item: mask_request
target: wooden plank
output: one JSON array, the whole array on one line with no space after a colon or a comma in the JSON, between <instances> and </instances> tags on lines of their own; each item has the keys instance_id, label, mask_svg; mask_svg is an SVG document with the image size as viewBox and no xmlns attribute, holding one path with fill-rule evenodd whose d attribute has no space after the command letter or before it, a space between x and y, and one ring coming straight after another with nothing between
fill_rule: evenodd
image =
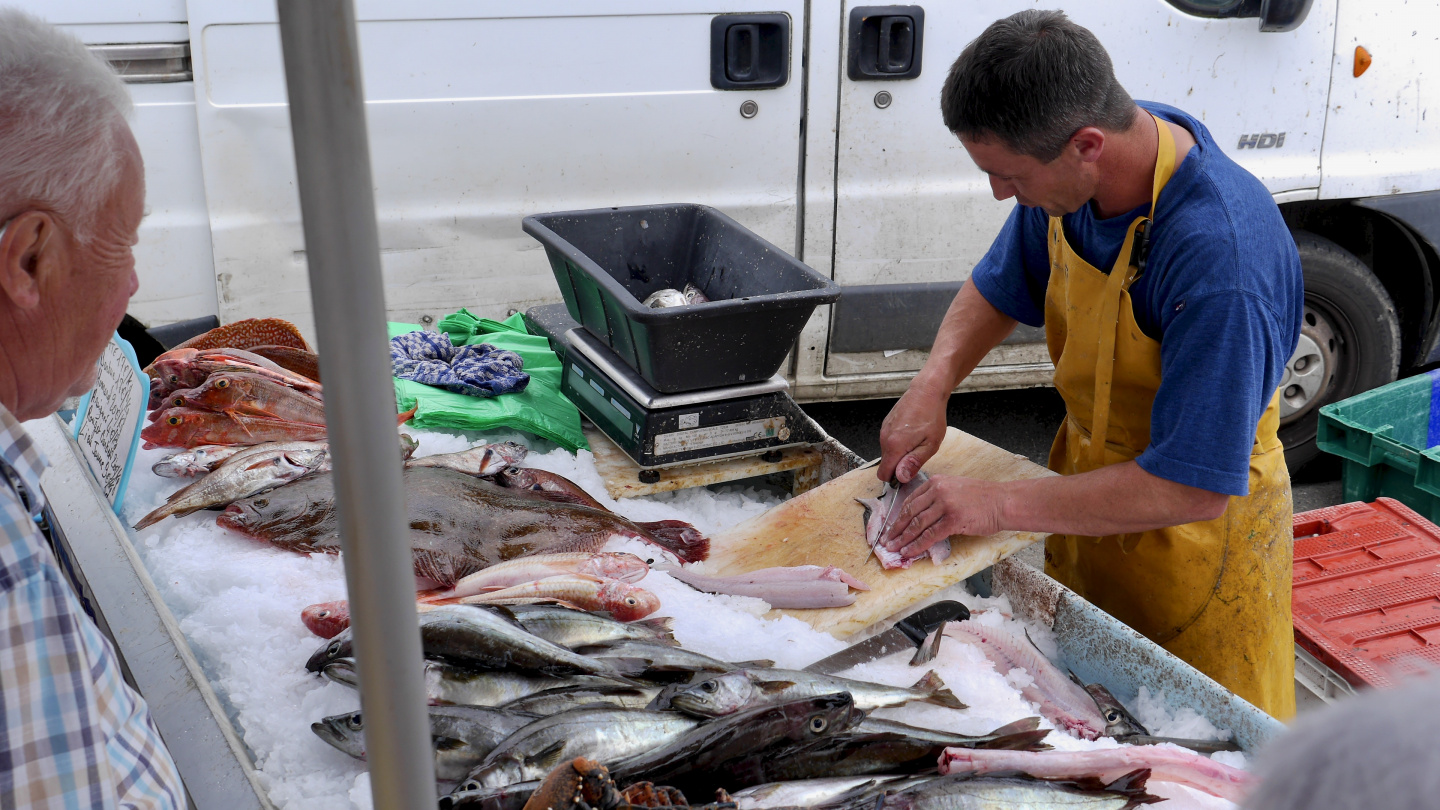
<instances>
[{"instance_id":1,"label":"wooden plank","mask_svg":"<svg viewBox=\"0 0 1440 810\"><path fill-rule=\"evenodd\" d=\"M621 499L751 478L787 471L795 471L794 494L800 494L814 487L819 477L821 453L812 447L789 448L781 451L781 459L776 462L764 462L759 455L664 468L656 471L660 477L655 483L644 483L639 480L640 467L605 435L593 426L587 426L584 431L607 491L612 498Z\"/></svg>"},{"instance_id":2,"label":"wooden plank","mask_svg":"<svg viewBox=\"0 0 1440 810\"><path fill-rule=\"evenodd\" d=\"M838 566L872 587L851 606L831 609L783 611L844 639L967 577L1044 537L1044 533L1004 532L984 537L959 536L952 538L952 556L938 567L927 559L916 561L909 569L884 571L871 553L864 537L863 508L854 499L876 497L883 487L872 466L854 470L713 538L706 573L731 575L768 567L813 564ZM958 475L996 481L1031 479L1054 475L1044 467L951 427L939 451L923 468L930 474Z\"/></svg>"}]
</instances>

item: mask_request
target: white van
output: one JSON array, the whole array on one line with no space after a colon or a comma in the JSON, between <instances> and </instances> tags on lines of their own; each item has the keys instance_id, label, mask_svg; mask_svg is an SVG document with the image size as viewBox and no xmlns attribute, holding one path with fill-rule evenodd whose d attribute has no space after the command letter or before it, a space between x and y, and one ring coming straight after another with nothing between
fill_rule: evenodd
<instances>
[{"instance_id":1,"label":"white van","mask_svg":"<svg viewBox=\"0 0 1440 810\"><path fill-rule=\"evenodd\" d=\"M1020 0L860 7L836 0L427 0L357 0L382 251L391 317L429 323L460 307L497 315L560 299L542 249L519 229L524 214L630 204L696 202L716 206L845 287L840 303L816 311L785 371L801 401L896 396L921 365L940 317L1009 212L940 120L938 93L952 59L992 20L1037 4ZM1440 9L1393 0L1087 0L1066 10L1107 45L1122 83L1134 97L1170 103L1200 117L1230 154L1267 184L1295 233L1306 273L1307 324L1283 386L1283 437L1293 464L1311 456L1318 406L1388 381L1402 371L1439 362L1440 122L1427 121L1439 84L1421 76L1437 64ZM141 286L131 312L147 324L276 315L312 327L275 6L272 0L22 0L20 4L72 31L124 71L137 104L135 130L146 160L150 210L137 251ZM1039 330L1021 327L964 385L967 390L1047 385L1052 372Z\"/></svg>"}]
</instances>

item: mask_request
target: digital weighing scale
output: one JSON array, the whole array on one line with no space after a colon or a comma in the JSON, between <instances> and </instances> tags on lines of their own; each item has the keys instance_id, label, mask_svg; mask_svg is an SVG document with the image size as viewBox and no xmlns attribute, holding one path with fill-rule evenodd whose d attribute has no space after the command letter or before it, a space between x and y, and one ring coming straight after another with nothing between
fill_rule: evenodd
<instances>
[{"instance_id":1,"label":"digital weighing scale","mask_svg":"<svg viewBox=\"0 0 1440 810\"><path fill-rule=\"evenodd\" d=\"M608 437L644 470L775 452L785 448L816 443L824 439L788 393L788 383L778 375L762 381L674 394L660 394L602 343L569 318L562 305L534 308L526 313L527 322L548 336L563 361L562 392Z\"/></svg>"}]
</instances>

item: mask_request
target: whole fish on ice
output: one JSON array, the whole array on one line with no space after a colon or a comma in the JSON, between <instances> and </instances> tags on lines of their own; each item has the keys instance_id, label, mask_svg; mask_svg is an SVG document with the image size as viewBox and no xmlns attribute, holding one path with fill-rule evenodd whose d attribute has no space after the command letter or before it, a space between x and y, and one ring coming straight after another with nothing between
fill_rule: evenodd
<instances>
[{"instance_id":1,"label":"whole fish on ice","mask_svg":"<svg viewBox=\"0 0 1440 810\"><path fill-rule=\"evenodd\" d=\"M1105 780L1114 779L1136 769L1149 769L1156 781L1180 783L1215 796L1237 802L1241 801L1255 783L1254 775L1185 749L1169 746L1122 746L1114 748L1073 751L1052 751L1036 752L962 749L946 749L940 761L941 774L988 774L1009 771L1021 771L1040 778L1071 779L1089 776Z\"/></svg>"},{"instance_id":2,"label":"whole fish on ice","mask_svg":"<svg viewBox=\"0 0 1440 810\"><path fill-rule=\"evenodd\" d=\"M143 517L133 527L143 529L170 516L184 516L199 510L225 504L260 493L301 477L331 467L328 446L325 442L278 442L266 452L245 455L237 464L224 464L201 479L175 492L166 503Z\"/></svg>"},{"instance_id":3,"label":"whole fish on ice","mask_svg":"<svg viewBox=\"0 0 1440 810\"><path fill-rule=\"evenodd\" d=\"M678 566L662 566L658 569L701 592L760 598L778 609L803 609L841 607L853 604L856 598L848 592L852 588L863 591L869 590L867 585L834 566L803 565L762 569L748 573L724 577L707 576Z\"/></svg>"},{"instance_id":4,"label":"whole fish on ice","mask_svg":"<svg viewBox=\"0 0 1440 810\"><path fill-rule=\"evenodd\" d=\"M886 485L880 497L869 499L856 499L864 509L863 525L866 541L882 566L887 569L908 568L918 557L906 557L897 551L889 551L882 542L886 533L897 523L903 519L901 514L906 500L929 478L922 470L911 481L898 487ZM952 551L948 538L931 545L926 554L936 566L946 560Z\"/></svg>"},{"instance_id":5,"label":"whole fish on ice","mask_svg":"<svg viewBox=\"0 0 1440 810\"><path fill-rule=\"evenodd\" d=\"M587 675L554 676L508 670L479 670L439 661L424 661L424 678L427 700L432 704L445 704L498 707L532 695L564 688L599 688L618 685L610 678ZM354 658L338 658L323 666L322 674L330 680L358 690L359 680Z\"/></svg>"},{"instance_id":6,"label":"whole fish on ice","mask_svg":"<svg viewBox=\"0 0 1440 810\"><path fill-rule=\"evenodd\" d=\"M500 471L495 477L496 483L503 487L518 492L528 493L538 497L556 502L569 503L604 511L610 511L577 484L558 474L538 469L512 466Z\"/></svg>"},{"instance_id":7,"label":"whole fish on ice","mask_svg":"<svg viewBox=\"0 0 1440 810\"><path fill-rule=\"evenodd\" d=\"M152 472L159 476L169 478L191 477L200 476L212 471L223 461L246 448L236 445L204 445L169 455L152 465Z\"/></svg>"},{"instance_id":8,"label":"whole fish on ice","mask_svg":"<svg viewBox=\"0 0 1440 810\"><path fill-rule=\"evenodd\" d=\"M424 467L438 467L479 477L492 476L521 461L527 456L528 450L525 446L512 442L478 445L467 450L454 453L432 455L414 459L407 463L407 467L417 468Z\"/></svg>"},{"instance_id":9,"label":"whole fish on ice","mask_svg":"<svg viewBox=\"0 0 1440 810\"><path fill-rule=\"evenodd\" d=\"M237 413L322 425L326 422L323 403L311 395L257 374L234 372L218 372L208 376L199 387L173 393L167 401L174 407L185 407L216 412Z\"/></svg>"},{"instance_id":10,"label":"whole fish on ice","mask_svg":"<svg viewBox=\"0 0 1440 810\"><path fill-rule=\"evenodd\" d=\"M475 706L431 706L428 710L432 744L435 751L436 778L447 781L458 781L477 765L507 736L534 721L538 716ZM366 758L363 715L359 711L327 717L311 725L312 731L322 740L343 752L359 759Z\"/></svg>"},{"instance_id":11,"label":"whole fish on ice","mask_svg":"<svg viewBox=\"0 0 1440 810\"><path fill-rule=\"evenodd\" d=\"M598 550L612 539L640 540L658 546L689 562L704 558L710 541L689 525L675 520L637 524L613 514L571 505L515 496L506 490L472 476L436 468L406 468L404 478L414 572L449 588L462 578L494 564L533 554ZM324 473L307 477L259 497L232 502L216 523L296 552L338 553L340 549L331 478Z\"/></svg>"},{"instance_id":12,"label":"whole fish on ice","mask_svg":"<svg viewBox=\"0 0 1440 810\"><path fill-rule=\"evenodd\" d=\"M902 705L916 700L952 709L967 709L932 671L928 672L912 687L897 687L797 670L775 669L738 669L692 685L672 698L672 704L683 711L705 717L721 716L765 704L846 691L854 697L856 707L863 710Z\"/></svg>"},{"instance_id":13,"label":"whole fish on ice","mask_svg":"<svg viewBox=\"0 0 1440 810\"><path fill-rule=\"evenodd\" d=\"M629 622L648 616L660 607L660 600L652 593L640 587L618 580L599 578L582 574L564 574L463 597L459 602L471 604L514 605L552 603L585 611L606 612L619 621Z\"/></svg>"},{"instance_id":14,"label":"whole fish on ice","mask_svg":"<svg viewBox=\"0 0 1440 810\"><path fill-rule=\"evenodd\" d=\"M436 598L463 597L560 575L575 574L634 583L644 578L650 571L649 565L637 556L622 552L569 552L553 554L531 555L493 565L459 580L452 589L432 594Z\"/></svg>"},{"instance_id":15,"label":"whole fish on ice","mask_svg":"<svg viewBox=\"0 0 1440 810\"><path fill-rule=\"evenodd\" d=\"M318 358L316 354L307 350L289 346L271 344L246 347L250 352L269 360L282 368L317 382L321 382Z\"/></svg>"},{"instance_id":16,"label":"whole fish on ice","mask_svg":"<svg viewBox=\"0 0 1440 810\"><path fill-rule=\"evenodd\" d=\"M628 640L647 641L672 645L676 643L670 630L670 617L655 617L626 622L593 613L548 605L516 605L498 609L517 620L530 634L571 649ZM328 639L349 627L350 615L346 599L310 605L302 611L302 622L315 634ZM424 612L438 607L434 603L417 602L417 610Z\"/></svg>"},{"instance_id":17,"label":"whole fish on ice","mask_svg":"<svg viewBox=\"0 0 1440 810\"><path fill-rule=\"evenodd\" d=\"M161 412L155 421L143 428L141 434L146 449L157 447L194 447L202 445L252 445L270 442L323 440L327 434L325 426L233 413L218 413L188 408L171 408Z\"/></svg>"},{"instance_id":18,"label":"whole fish on ice","mask_svg":"<svg viewBox=\"0 0 1440 810\"><path fill-rule=\"evenodd\" d=\"M923 777L908 783L889 783L878 789L855 791L849 796L836 797L825 805L825 810L981 810L985 808L1014 808L1028 810L1126 810L1164 800L1144 790L1150 772L1140 768L1107 783L1098 779L1048 780L1017 774L979 778L966 775Z\"/></svg>"}]
</instances>

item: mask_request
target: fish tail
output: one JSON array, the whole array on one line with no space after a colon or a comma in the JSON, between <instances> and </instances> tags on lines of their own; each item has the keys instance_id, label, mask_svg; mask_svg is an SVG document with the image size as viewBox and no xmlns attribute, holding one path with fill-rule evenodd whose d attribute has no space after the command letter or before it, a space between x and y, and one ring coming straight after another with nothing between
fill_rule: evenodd
<instances>
[{"instance_id":1,"label":"fish tail","mask_svg":"<svg viewBox=\"0 0 1440 810\"><path fill-rule=\"evenodd\" d=\"M934 670L930 670L910 688L916 690L929 693L923 700L929 703L947 708L964 710L969 707L959 700L944 683Z\"/></svg>"},{"instance_id":2,"label":"fish tail","mask_svg":"<svg viewBox=\"0 0 1440 810\"><path fill-rule=\"evenodd\" d=\"M635 524L642 530L647 533L654 542L676 554L683 562L690 563L704 560L709 554L710 540L691 524L677 520L662 520Z\"/></svg>"},{"instance_id":3,"label":"fish tail","mask_svg":"<svg viewBox=\"0 0 1440 810\"><path fill-rule=\"evenodd\" d=\"M146 515L134 524L134 529L138 530L146 528L164 519L172 514L171 505L167 503Z\"/></svg>"},{"instance_id":4,"label":"fish tail","mask_svg":"<svg viewBox=\"0 0 1440 810\"><path fill-rule=\"evenodd\" d=\"M407 411L400 413L398 416L397 426L403 424L413 418L418 410L418 404L414 407L413 407Z\"/></svg>"},{"instance_id":5,"label":"fish tail","mask_svg":"<svg viewBox=\"0 0 1440 810\"><path fill-rule=\"evenodd\" d=\"M639 620L629 623L630 625L643 626L656 632L662 636L656 640L664 643L678 646L678 642L673 638L672 618L668 616L664 617L653 617Z\"/></svg>"},{"instance_id":6,"label":"fish tail","mask_svg":"<svg viewBox=\"0 0 1440 810\"><path fill-rule=\"evenodd\" d=\"M1049 733L1049 729L1037 729L1033 730L1001 735L975 746L979 748L997 750L1035 751L1048 750L1052 747L1042 742Z\"/></svg>"},{"instance_id":7,"label":"fish tail","mask_svg":"<svg viewBox=\"0 0 1440 810\"><path fill-rule=\"evenodd\" d=\"M1027 731L1033 731L1039 729L1041 721L1040 717L1033 716L1018 720L992 730L987 736L997 737L1014 734Z\"/></svg>"}]
</instances>

